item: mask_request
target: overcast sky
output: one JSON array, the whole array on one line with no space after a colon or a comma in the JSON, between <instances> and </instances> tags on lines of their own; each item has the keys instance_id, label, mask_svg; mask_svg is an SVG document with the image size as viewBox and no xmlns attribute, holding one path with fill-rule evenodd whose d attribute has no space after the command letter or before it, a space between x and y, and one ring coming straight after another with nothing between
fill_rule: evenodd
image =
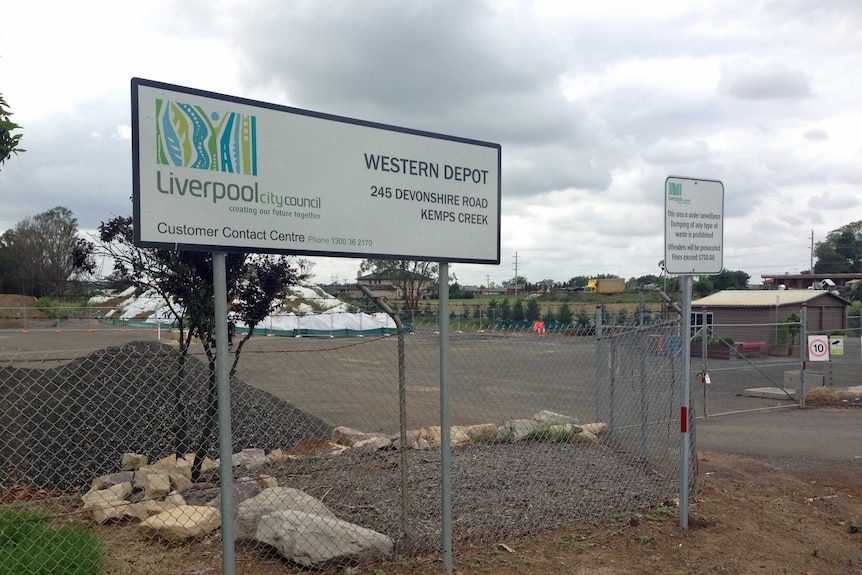
<instances>
[{"instance_id":1,"label":"overcast sky","mask_svg":"<svg viewBox=\"0 0 862 575\"><path fill-rule=\"evenodd\" d=\"M720 180L725 184L724 268L748 272L757 284L761 274L797 273L810 267L810 241L862 217L862 5L859 0L573 1L361 1L203 0L142 2L31 0L4 4L0 36L0 90L23 129L24 152L0 167L0 233L25 218L59 205L70 208L85 231L116 215L131 215L130 78L138 77L310 110L497 143L502 146L501 265L451 265L461 284L501 283L517 273L532 281L605 273L628 277L660 273L658 263L664 256L664 186L667 175ZM314 258L316 283L355 278L359 259Z\"/></svg>"}]
</instances>

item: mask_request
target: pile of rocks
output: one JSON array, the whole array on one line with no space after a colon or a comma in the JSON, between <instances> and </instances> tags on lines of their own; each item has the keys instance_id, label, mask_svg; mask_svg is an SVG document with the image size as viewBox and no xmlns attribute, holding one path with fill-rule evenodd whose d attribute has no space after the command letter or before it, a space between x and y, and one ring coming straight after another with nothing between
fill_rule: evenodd
<instances>
[{"instance_id":1,"label":"pile of rocks","mask_svg":"<svg viewBox=\"0 0 862 575\"><path fill-rule=\"evenodd\" d=\"M375 451L400 448L400 438L378 433L366 433L345 427L336 427L330 440L308 440L289 449L276 449L267 454L263 449L247 449L233 455L232 462L236 475L247 474L233 481L235 539L261 542L270 546L287 559L305 566L316 566L347 560L383 558L392 552L393 542L390 537L367 528L339 519L319 500L299 490L279 485L274 477L261 472L267 466L308 456L336 456L350 450ZM220 488L212 483L193 483L190 477L195 455L165 458L150 464L146 456L128 453L122 457L120 472L97 477L83 497L83 508L99 523L114 521L139 521L143 535L170 540L183 540L203 537L221 527ZM600 423L579 425L571 418L543 410L529 419L509 421L500 426L491 423L467 426L453 426L449 432L452 446L486 442L510 442L530 439L572 443L583 441L595 443L606 425ZM440 449L441 429L435 426L407 432L408 448L417 450ZM202 471L209 474L218 469L219 462L206 458L202 464Z\"/></svg>"},{"instance_id":2,"label":"pile of rocks","mask_svg":"<svg viewBox=\"0 0 862 575\"><path fill-rule=\"evenodd\" d=\"M236 479L233 486L234 504L234 527L236 539L256 541L270 546L287 559L304 566L318 566L347 559L382 558L391 552L394 543L389 537L366 528L339 520L323 503L299 490L278 486L275 479L264 474ZM114 520L136 520L144 535L169 540L185 540L203 537L221 527L220 488L208 483L193 484L190 478L194 455L190 454L184 458L167 458L148 465L145 455L125 454L122 463L123 471L95 478L89 492L82 496L84 510L89 511L96 522L103 523ZM268 461L262 450L250 449L236 454L234 463L247 469ZM202 468L206 471L215 470L217 463L207 459Z\"/></svg>"}]
</instances>

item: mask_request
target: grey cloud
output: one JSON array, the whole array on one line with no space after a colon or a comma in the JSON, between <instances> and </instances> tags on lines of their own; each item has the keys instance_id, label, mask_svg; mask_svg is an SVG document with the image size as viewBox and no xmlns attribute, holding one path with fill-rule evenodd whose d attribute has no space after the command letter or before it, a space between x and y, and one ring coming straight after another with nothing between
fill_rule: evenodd
<instances>
[{"instance_id":1,"label":"grey cloud","mask_svg":"<svg viewBox=\"0 0 862 575\"><path fill-rule=\"evenodd\" d=\"M754 62L748 58L740 58L724 64L721 68L721 77L719 83L719 92L736 98L749 100L794 99L804 98L811 95L810 81L802 71L792 70L782 63L771 60L761 64Z\"/></svg>"},{"instance_id":2,"label":"grey cloud","mask_svg":"<svg viewBox=\"0 0 862 575\"><path fill-rule=\"evenodd\" d=\"M822 129L812 129L807 131L803 135L804 139L812 142L829 140L828 134Z\"/></svg>"},{"instance_id":3,"label":"grey cloud","mask_svg":"<svg viewBox=\"0 0 862 575\"><path fill-rule=\"evenodd\" d=\"M117 138L117 118L128 118L128 103L118 98L110 101L94 101L68 115L64 114L51 115L26 127L26 150L4 169L4 188L12 192L27 193L27 201L8 205L3 217L4 224L11 226L25 218L58 206L68 207L75 215L81 228L93 228L113 215L131 215L132 207L131 149L129 141Z\"/></svg>"},{"instance_id":4,"label":"grey cloud","mask_svg":"<svg viewBox=\"0 0 862 575\"><path fill-rule=\"evenodd\" d=\"M623 135L633 135L635 143L640 151L648 148L663 138L671 140L686 139L695 139L725 121L727 113L716 100L702 97L679 95L655 88L625 86L614 92L603 94L600 101L591 102L591 107L596 108L614 132Z\"/></svg>"},{"instance_id":5,"label":"grey cloud","mask_svg":"<svg viewBox=\"0 0 862 575\"><path fill-rule=\"evenodd\" d=\"M581 189L605 190L610 184L613 164L609 162L610 158L604 157L599 153L595 154L588 149L579 149L560 146L521 147L509 152L503 147L504 170L503 175L503 188L506 195L527 196L553 190ZM506 165L509 160L513 160L512 165Z\"/></svg>"},{"instance_id":6,"label":"grey cloud","mask_svg":"<svg viewBox=\"0 0 862 575\"><path fill-rule=\"evenodd\" d=\"M394 124L393 112L414 116L444 114L493 94L530 92L537 83L546 83L562 71L562 65L538 39L539 30L520 29L517 35L501 26L493 11L484 3L474 2L466 3L449 1L430 3L374 2L370 4L346 3L312 9L276 2L270 4L269 17L251 22L237 30L237 43L243 51L245 78L253 84L281 83L294 104L344 115L373 115L364 119Z\"/></svg>"},{"instance_id":7,"label":"grey cloud","mask_svg":"<svg viewBox=\"0 0 862 575\"><path fill-rule=\"evenodd\" d=\"M808 200L807 205L809 209L816 210L844 210L856 208L862 203L858 197L847 194L836 194L828 190L817 195L811 196Z\"/></svg>"},{"instance_id":8,"label":"grey cloud","mask_svg":"<svg viewBox=\"0 0 862 575\"><path fill-rule=\"evenodd\" d=\"M793 227L799 227L804 225L805 221L796 215L787 213L783 213L778 215L777 219L781 222L783 222Z\"/></svg>"},{"instance_id":9,"label":"grey cloud","mask_svg":"<svg viewBox=\"0 0 862 575\"><path fill-rule=\"evenodd\" d=\"M504 166L511 157L523 158L534 167L522 176L520 168L510 168L503 186L517 196L548 190L608 184L612 163L595 161L606 147L598 141L582 102L568 102L559 89L559 79L565 68L564 52L554 48L553 43L531 19L528 8L514 20L481 2L465 3L449 0L432 3L373 2L369 5L345 3L324 10L310 4L271 3L270 17L236 27L238 49L245 63L242 72L248 82L259 86L275 84L281 86L294 106L395 125L500 143L503 147Z\"/></svg>"},{"instance_id":10,"label":"grey cloud","mask_svg":"<svg viewBox=\"0 0 862 575\"><path fill-rule=\"evenodd\" d=\"M702 140L686 141L683 142L673 141L663 138L642 152L642 157L651 162L662 164L686 164L706 161L710 155L710 151L708 143Z\"/></svg>"}]
</instances>

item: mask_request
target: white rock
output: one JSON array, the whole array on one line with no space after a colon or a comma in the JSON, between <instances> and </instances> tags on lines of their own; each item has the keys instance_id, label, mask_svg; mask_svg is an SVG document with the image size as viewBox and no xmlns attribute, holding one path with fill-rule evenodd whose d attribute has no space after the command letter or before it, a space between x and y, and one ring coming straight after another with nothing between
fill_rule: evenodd
<instances>
[{"instance_id":1,"label":"white rock","mask_svg":"<svg viewBox=\"0 0 862 575\"><path fill-rule=\"evenodd\" d=\"M542 410L533 415L532 419L538 422L555 425L556 424L574 424L578 423L577 419L573 417L567 416L546 410Z\"/></svg>"},{"instance_id":2,"label":"white rock","mask_svg":"<svg viewBox=\"0 0 862 575\"><path fill-rule=\"evenodd\" d=\"M126 453L122 455L121 464L121 469L128 471L135 470L148 465L148 460L147 456L133 453Z\"/></svg>"},{"instance_id":3,"label":"white rock","mask_svg":"<svg viewBox=\"0 0 862 575\"><path fill-rule=\"evenodd\" d=\"M155 466L147 466L138 470L136 478L136 486L144 490L144 497L151 499L160 499L168 495L171 491L171 484L170 475L167 471Z\"/></svg>"},{"instance_id":4,"label":"white rock","mask_svg":"<svg viewBox=\"0 0 862 575\"><path fill-rule=\"evenodd\" d=\"M129 505L125 498L132 490L132 484L129 482L119 484L110 486L104 489L90 491L82 496L83 506L83 510L91 512L94 521L101 524L111 520L121 519L127 512Z\"/></svg>"},{"instance_id":5,"label":"white rock","mask_svg":"<svg viewBox=\"0 0 862 575\"><path fill-rule=\"evenodd\" d=\"M260 518L276 511L294 510L317 515L335 518L331 511L321 502L315 498L299 490L287 487L275 487L265 489L255 496L240 503L235 514L235 538L240 539L254 539Z\"/></svg>"},{"instance_id":6,"label":"white rock","mask_svg":"<svg viewBox=\"0 0 862 575\"><path fill-rule=\"evenodd\" d=\"M365 560L382 559L392 552L393 542L389 537L369 529L337 519L293 510L276 512L263 516L259 522L256 537L258 541L273 546L281 555L298 564L310 567L345 560Z\"/></svg>"},{"instance_id":7,"label":"white rock","mask_svg":"<svg viewBox=\"0 0 862 575\"><path fill-rule=\"evenodd\" d=\"M332 436L332 442L340 445L344 445L354 447L356 443L374 438L386 438L386 435L381 433L366 433L348 427L338 426L333 429Z\"/></svg>"},{"instance_id":8,"label":"white rock","mask_svg":"<svg viewBox=\"0 0 862 575\"><path fill-rule=\"evenodd\" d=\"M220 527L220 512L216 508L184 505L155 515L141 522L140 527L146 534L176 541L205 536Z\"/></svg>"},{"instance_id":9,"label":"white rock","mask_svg":"<svg viewBox=\"0 0 862 575\"><path fill-rule=\"evenodd\" d=\"M392 446L392 441L387 437L382 436L378 437L372 437L358 441L352 445L353 449L359 449L363 448L371 451L375 451L388 448L388 447Z\"/></svg>"}]
</instances>

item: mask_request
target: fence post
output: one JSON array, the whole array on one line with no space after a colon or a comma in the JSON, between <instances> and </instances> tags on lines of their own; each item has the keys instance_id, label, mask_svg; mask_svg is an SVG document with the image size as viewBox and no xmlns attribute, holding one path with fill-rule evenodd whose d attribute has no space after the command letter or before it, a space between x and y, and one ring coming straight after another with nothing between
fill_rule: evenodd
<instances>
[{"instance_id":1,"label":"fence post","mask_svg":"<svg viewBox=\"0 0 862 575\"><path fill-rule=\"evenodd\" d=\"M596 337L600 337L602 334L602 325L603 321L602 314L602 306L599 304L596 305L595 319L596 327L595 331Z\"/></svg>"},{"instance_id":2,"label":"fence post","mask_svg":"<svg viewBox=\"0 0 862 575\"><path fill-rule=\"evenodd\" d=\"M703 411L704 419L708 418L707 401L707 393L706 386L708 370L708 339L710 332L710 327L704 322L701 328L702 346L701 350L702 356L702 371L701 376L703 400ZM706 315L704 312L703 316L705 319Z\"/></svg>"},{"instance_id":3,"label":"fence post","mask_svg":"<svg viewBox=\"0 0 862 575\"><path fill-rule=\"evenodd\" d=\"M692 281L692 275L685 275L680 277L683 285L683 292L681 352L682 376L682 394L680 448L680 507L679 518L680 530L688 531L689 462L690 448L689 411L690 403L690 344Z\"/></svg>"},{"instance_id":4,"label":"fence post","mask_svg":"<svg viewBox=\"0 0 862 575\"><path fill-rule=\"evenodd\" d=\"M639 289L639 298L638 321L638 326L643 327L645 322L644 321L644 306L645 308L644 300L644 296L643 289Z\"/></svg>"},{"instance_id":5,"label":"fence post","mask_svg":"<svg viewBox=\"0 0 862 575\"><path fill-rule=\"evenodd\" d=\"M639 384L640 398L640 413L641 435L640 455L645 459L647 456L647 438L648 432L647 428L648 420L648 408L646 384L646 357L642 350L639 355L640 385ZM647 342L649 338L648 332L642 329L638 335L641 350L648 348Z\"/></svg>"},{"instance_id":6,"label":"fence post","mask_svg":"<svg viewBox=\"0 0 862 575\"><path fill-rule=\"evenodd\" d=\"M398 342L399 404L399 426L400 450L402 515L401 519L402 525L402 545L405 554L409 553L410 547L408 505L409 501L408 478L408 454L406 392L406 370L404 328L403 324L397 313L380 297L374 295L368 287L362 284L357 284L360 290L393 319L396 325Z\"/></svg>"},{"instance_id":7,"label":"fence post","mask_svg":"<svg viewBox=\"0 0 862 575\"><path fill-rule=\"evenodd\" d=\"M451 474L450 384L449 379L449 339L450 335L449 318L449 294L448 283L449 271L448 262L442 261L439 265L439 298L438 317L440 337L440 415L441 437L441 484L442 518L441 522L443 557L443 572L450 575L453 571L452 542L452 497Z\"/></svg>"},{"instance_id":8,"label":"fence post","mask_svg":"<svg viewBox=\"0 0 862 575\"><path fill-rule=\"evenodd\" d=\"M800 348L800 361L801 365L800 374L800 405L802 408L806 408L805 399L805 379L807 352L808 348L807 341L807 333L808 329L807 322L807 304L803 302L801 312Z\"/></svg>"},{"instance_id":9,"label":"fence post","mask_svg":"<svg viewBox=\"0 0 862 575\"><path fill-rule=\"evenodd\" d=\"M602 382L604 382L603 370L604 364L604 359L603 346L601 341L602 329L602 309L600 304L595 307L595 332L597 356L596 365L596 382L597 388L595 400L595 405L596 421L603 421L605 416L602 411L602 397L603 393ZM608 420L608 432L613 434L613 422Z\"/></svg>"}]
</instances>

